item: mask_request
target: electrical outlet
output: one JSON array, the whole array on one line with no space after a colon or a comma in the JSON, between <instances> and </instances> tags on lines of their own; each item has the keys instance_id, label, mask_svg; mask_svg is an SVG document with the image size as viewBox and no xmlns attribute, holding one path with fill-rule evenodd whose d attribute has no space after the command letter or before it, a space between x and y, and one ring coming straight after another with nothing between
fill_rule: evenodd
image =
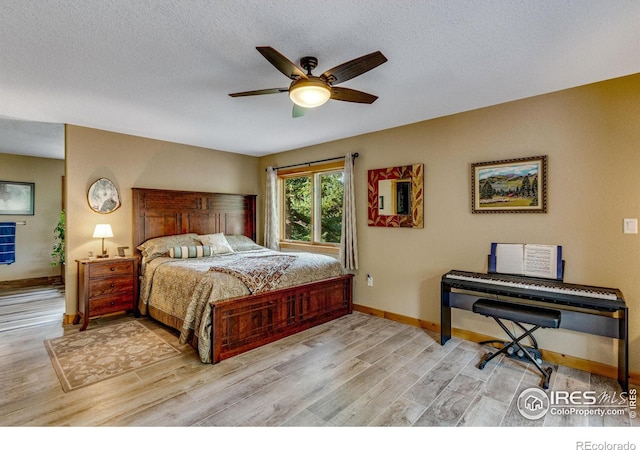
<instances>
[{"instance_id":1,"label":"electrical outlet","mask_svg":"<svg viewBox=\"0 0 640 450\"><path fill-rule=\"evenodd\" d=\"M624 224L623 228L623 232L626 234L637 234L638 232L638 222L637 218L625 218L623 222Z\"/></svg>"},{"instance_id":2,"label":"electrical outlet","mask_svg":"<svg viewBox=\"0 0 640 450\"><path fill-rule=\"evenodd\" d=\"M374 286L373 285L373 277L369 274L367 274L367 285L370 287Z\"/></svg>"}]
</instances>

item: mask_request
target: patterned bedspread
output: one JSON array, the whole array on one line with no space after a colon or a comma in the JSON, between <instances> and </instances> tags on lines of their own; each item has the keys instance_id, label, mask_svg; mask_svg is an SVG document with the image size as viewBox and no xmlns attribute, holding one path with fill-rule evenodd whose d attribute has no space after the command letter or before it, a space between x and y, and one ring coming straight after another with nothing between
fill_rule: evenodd
<instances>
[{"instance_id":1,"label":"patterned bedspread","mask_svg":"<svg viewBox=\"0 0 640 450\"><path fill-rule=\"evenodd\" d=\"M215 261L210 268L210 270L229 274L239 278L249 290L251 294L255 294L278 289L280 280L288 268L296 258L296 256L290 255L246 255L240 258L234 258L228 261Z\"/></svg>"},{"instance_id":2,"label":"patterned bedspread","mask_svg":"<svg viewBox=\"0 0 640 450\"><path fill-rule=\"evenodd\" d=\"M343 275L343 269L336 259L328 256L308 253L283 253L264 249L230 253L208 257L184 259L175 259L164 257L156 258L144 265L139 306L141 314L148 314L150 308L154 311L153 316L163 322L167 317L177 319L168 324L182 323L180 338L181 343L191 342L193 337L197 338L198 345L197 349L202 362L211 362L212 339L211 304L228 299L265 291L284 288L319 280ZM246 270L252 268L258 270Z\"/></svg>"}]
</instances>

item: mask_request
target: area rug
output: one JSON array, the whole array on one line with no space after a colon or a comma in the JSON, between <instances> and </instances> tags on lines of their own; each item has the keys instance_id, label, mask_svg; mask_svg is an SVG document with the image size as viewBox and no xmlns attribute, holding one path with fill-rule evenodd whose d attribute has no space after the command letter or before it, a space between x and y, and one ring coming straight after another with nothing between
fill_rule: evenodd
<instances>
[{"instance_id":1,"label":"area rug","mask_svg":"<svg viewBox=\"0 0 640 450\"><path fill-rule=\"evenodd\" d=\"M123 323L106 326L44 341L45 346L48 352L63 389L66 392L93 384L158 362L179 354L179 350L175 348L139 322L129 321Z\"/></svg>"}]
</instances>

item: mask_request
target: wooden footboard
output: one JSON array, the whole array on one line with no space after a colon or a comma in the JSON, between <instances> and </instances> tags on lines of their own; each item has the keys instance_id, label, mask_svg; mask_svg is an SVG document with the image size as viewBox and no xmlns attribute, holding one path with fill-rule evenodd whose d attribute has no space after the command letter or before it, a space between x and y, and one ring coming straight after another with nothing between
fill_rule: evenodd
<instances>
[{"instance_id":1,"label":"wooden footboard","mask_svg":"<svg viewBox=\"0 0 640 450\"><path fill-rule=\"evenodd\" d=\"M212 308L212 364L222 360L326 322L352 312L353 284L353 275L343 276L269 292L234 299L216 303Z\"/></svg>"}]
</instances>

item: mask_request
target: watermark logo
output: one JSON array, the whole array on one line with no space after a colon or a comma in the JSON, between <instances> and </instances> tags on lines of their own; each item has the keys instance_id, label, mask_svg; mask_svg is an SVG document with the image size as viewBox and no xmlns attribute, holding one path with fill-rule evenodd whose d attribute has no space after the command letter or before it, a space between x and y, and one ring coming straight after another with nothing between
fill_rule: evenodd
<instances>
[{"instance_id":1,"label":"watermark logo","mask_svg":"<svg viewBox=\"0 0 640 450\"><path fill-rule=\"evenodd\" d=\"M556 415L579 415L588 416L623 415L628 413L630 418L636 418L636 399L637 393L636 389L631 389L627 394L627 399L616 392L576 391L571 392L560 390L547 392L537 387L533 387L524 390L517 399L517 408L521 415L530 420L538 420L547 414Z\"/></svg>"},{"instance_id":2,"label":"watermark logo","mask_svg":"<svg viewBox=\"0 0 640 450\"><path fill-rule=\"evenodd\" d=\"M636 450L636 444L629 441L623 443L621 442L609 442L605 441L603 442L581 441L576 441L576 450Z\"/></svg>"},{"instance_id":3,"label":"watermark logo","mask_svg":"<svg viewBox=\"0 0 640 450\"><path fill-rule=\"evenodd\" d=\"M518 396L517 405L520 414L524 417L531 420L535 420L545 416L549 409L550 405L550 399L544 390L535 387L526 389Z\"/></svg>"}]
</instances>

